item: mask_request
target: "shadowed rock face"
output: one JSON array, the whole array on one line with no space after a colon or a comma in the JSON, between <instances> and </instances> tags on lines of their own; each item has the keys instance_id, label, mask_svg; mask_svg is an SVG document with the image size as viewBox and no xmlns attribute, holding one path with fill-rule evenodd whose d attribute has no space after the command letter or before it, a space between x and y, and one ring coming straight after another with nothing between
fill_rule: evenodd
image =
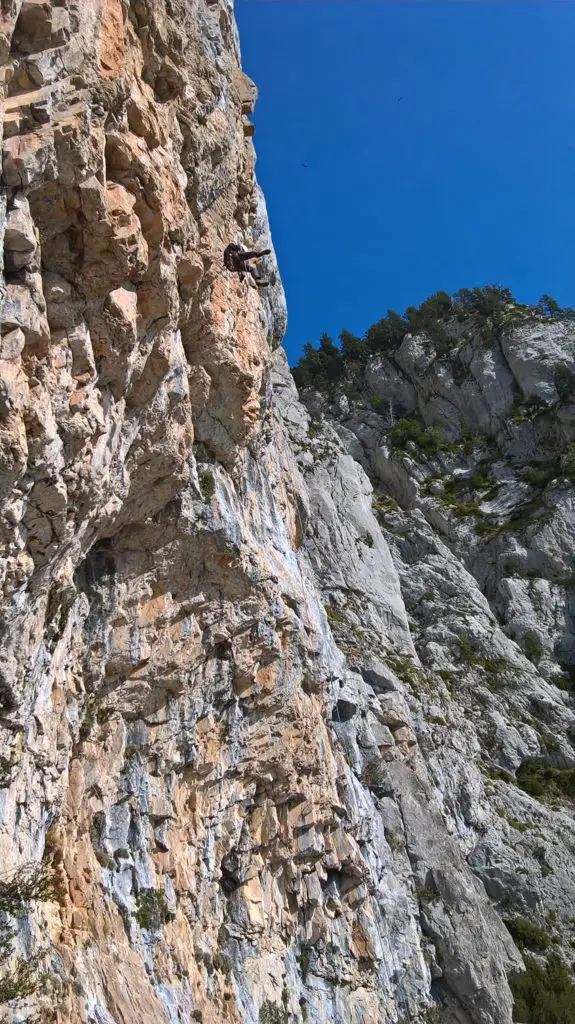
<instances>
[{"instance_id":1,"label":"shadowed rock face","mask_svg":"<svg viewBox=\"0 0 575 1024\"><path fill-rule=\"evenodd\" d=\"M541 753L543 721L570 765L571 706L509 639L524 609L537 608L530 591L494 570L498 558L475 563L473 544L421 500L420 473L385 454L378 420L330 411L333 422L318 427L300 402L279 344L285 328L285 304L273 252L265 261L266 292L222 270L222 249L232 239L272 249L264 201L255 179L250 123L256 90L241 70L232 4L222 0L0 0L4 93L0 387L0 525L2 564L0 851L6 875L27 864L43 864L56 881L55 896L17 920L14 956L40 954L49 977L11 1015L69 1024L174 1024L182 1022L389 1024L510 1024L512 1003L505 972L521 968L521 959L493 906L509 898L520 908L553 908L572 887L569 814L534 801L509 783L485 780L482 756L511 771ZM489 370L475 405L493 434L506 410L505 397L484 396L522 374L527 393L546 401L551 377L534 372L531 339ZM564 533L536 534L522 550L546 564L566 549L570 519L566 488L553 503ZM406 494L406 510L385 524L370 481L378 476ZM517 684L500 696L484 686L485 659L500 658ZM407 351L394 376L406 395L423 399L423 383L401 367L416 366L417 352ZM540 602L556 631L565 630L565 603L557 590ZM457 636L471 636L481 653L466 667L457 653ZM561 838L538 854L536 829ZM514 845L512 816L531 826Z\"/></svg>"}]
</instances>

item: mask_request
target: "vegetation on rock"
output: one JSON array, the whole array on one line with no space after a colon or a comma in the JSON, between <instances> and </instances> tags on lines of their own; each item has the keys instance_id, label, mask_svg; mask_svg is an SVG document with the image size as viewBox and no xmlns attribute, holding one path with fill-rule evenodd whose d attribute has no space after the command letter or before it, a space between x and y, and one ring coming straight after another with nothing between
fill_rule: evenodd
<instances>
[{"instance_id":1,"label":"vegetation on rock","mask_svg":"<svg viewBox=\"0 0 575 1024\"><path fill-rule=\"evenodd\" d=\"M561 768L532 761L525 761L517 771L517 783L525 792L534 797L546 800L550 800L562 798L575 799L575 768Z\"/></svg>"},{"instance_id":2,"label":"vegetation on rock","mask_svg":"<svg viewBox=\"0 0 575 1024\"><path fill-rule=\"evenodd\" d=\"M551 937L535 923L525 918L520 917L518 918L505 920L504 922L515 942L522 949L526 948L536 952L542 952L549 948L552 941Z\"/></svg>"},{"instance_id":3,"label":"vegetation on rock","mask_svg":"<svg viewBox=\"0 0 575 1024\"><path fill-rule=\"evenodd\" d=\"M216 489L214 477L210 470L201 470L198 475L202 496L204 501L209 502L214 495Z\"/></svg>"},{"instance_id":4,"label":"vegetation on rock","mask_svg":"<svg viewBox=\"0 0 575 1024\"><path fill-rule=\"evenodd\" d=\"M407 334L424 334L432 341L438 355L443 355L456 345L456 336L450 328L456 324L469 323L470 328L479 332L486 343L493 341L506 329L530 319L560 320L575 319L575 311L569 307L562 307L550 296L544 294L535 307L518 303L509 289L496 284L469 289L463 288L452 296L443 291L436 292L418 307L409 306L402 315L390 309L380 321L368 328L362 339L343 329L339 337L339 345L326 333L321 336L318 347L308 342L304 348L304 354L292 372L299 390L311 386L320 391L331 393L344 378L352 386L371 355L388 354L397 349ZM572 383L569 368L558 368L556 386L561 397L566 397ZM376 401L370 400L376 411L385 411L380 396L375 396Z\"/></svg>"},{"instance_id":5,"label":"vegetation on rock","mask_svg":"<svg viewBox=\"0 0 575 1024\"><path fill-rule=\"evenodd\" d=\"M45 871L35 868L23 867L8 879L0 880L0 909L3 919L0 925L0 1005L12 1004L13 1009L23 1000L34 993L42 979L39 956L32 956L25 960L14 955L13 943L17 933L7 919L23 917L28 913L33 902L51 900L54 896L54 889L52 881Z\"/></svg>"},{"instance_id":6,"label":"vegetation on rock","mask_svg":"<svg viewBox=\"0 0 575 1024\"><path fill-rule=\"evenodd\" d=\"M544 966L532 957L525 957L526 970L524 974L511 979L511 986L515 1001L514 1020L523 1024L575 1024L575 987L572 974L556 955L552 955Z\"/></svg>"},{"instance_id":7,"label":"vegetation on rock","mask_svg":"<svg viewBox=\"0 0 575 1024\"><path fill-rule=\"evenodd\" d=\"M141 890L138 899L138 909L133 915L142 929L150 931L158 931L166 922L170 916L165 896L163 892L153 889Z\"/></svg>"}]
</instances>

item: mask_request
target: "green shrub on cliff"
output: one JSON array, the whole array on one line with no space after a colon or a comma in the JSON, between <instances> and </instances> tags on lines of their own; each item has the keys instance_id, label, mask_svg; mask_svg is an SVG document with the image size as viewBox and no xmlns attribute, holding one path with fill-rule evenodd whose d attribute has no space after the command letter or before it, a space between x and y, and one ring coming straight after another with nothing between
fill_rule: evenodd
<instances>
[{"instance_id":1,"label":"green shrub on cliff","mask_svg":"<svg viewBox=\"0 0 575 1024\"><path fill-rule=\"evenodd\" d=\"M28 913L33 902L49 900L55 895L52 881L45 871L29 866L25 866L10 877L0 880L0 911L6 918L0 924L0 1005L12 1004L14 1010L22 1000L34 993L43 979L39 956L32 956L25 960L14 955L13 943L17 933L6 919L22 917Z\"/></svg>"},{"instance_id":2,"label":"green shrub on cliff","mask_svg":"<svg viewBox=\"0 0 575 1024\"><path fill-rule=\"evenodd\" d=\"M427 427L414 416L401 418L386 434L393 448L399 451L405 450L410 442L422 453L431 457L444 449L445 442L437 428Z\"/></svg>"},{"instance_id":3,"label":"green shrub on cliff","mask_svg":"<svg viewBox=\"0 0 575 1024\"><path fill-rule=\"evenodd\" d=\"M514 1012L514 1020L523 1024L575 1024L575 989L571 973L564 965L557 956L553 954L544 966L530 956L525 958L526 973L509 980L515 1001Z\"/></svg>"},{"instance_id":4,"label":"green shrub on cliff","mask_svg":"<svg viewBox=\"0 0 575 1024\"><path fill-rule=\"evenodd\" d=\"M142 929L149 931L158 931L168 920L170 916L166 899L163 892L155 889L146 889L141 891L138 897L138 906L133 915Z\"/></svg>"},{"instance_id":5,"label":"green shrub on cliff","mask_svg":"<svg viewBox=\"0 0 575 1024\"><path fill-rule=\"evenodd\" d=\"M513 938L516 944L522 949L526 948L535 952L542 952L549 948L552 941L551 937L535 923L522 917L512 919L504 920L505 925Z\"/></svg>"},{"instance_id":6,"label":"green shrub on cliff","mask_svg":"<svg viewBox=\"0 0 575 1024\"><path fill-rule=\"evenodd\" d=\"M524 761L516 773L517 783L523 791L536 798L544 800L555 800L566 798L571 801L575 800L575 768L561 768L548 764L530 761Z\"/></svg>"}]
</instances>

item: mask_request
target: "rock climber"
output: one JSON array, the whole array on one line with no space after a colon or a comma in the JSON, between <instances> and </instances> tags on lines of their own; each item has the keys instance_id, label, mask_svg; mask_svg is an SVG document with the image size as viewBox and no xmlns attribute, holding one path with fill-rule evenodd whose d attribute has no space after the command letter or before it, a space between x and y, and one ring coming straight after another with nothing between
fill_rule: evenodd
<instances>
[{"instance_id":1,"label":"rock climber","mask_svg":"<svg viewBox=\"0 0 575 1024\"><path fill-rule=\"evenodd\" d=\"M270 254L271 250L267 249L259 251L245 251L242 246L235 243L230 243L226 248L224 254L224 265L229 271L238 273L242 282L245 275L248 272L253 278L258 287L268 287L269 281L262 281L256 268L248 265L248 260L257 259Z\"/></svg>"}]
</instances>

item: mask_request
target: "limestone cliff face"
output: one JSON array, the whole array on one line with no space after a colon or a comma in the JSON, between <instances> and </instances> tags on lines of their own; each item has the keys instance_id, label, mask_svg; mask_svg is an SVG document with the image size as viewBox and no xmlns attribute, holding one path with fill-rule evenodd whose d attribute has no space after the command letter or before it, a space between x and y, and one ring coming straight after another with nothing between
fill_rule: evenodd
<instances>
[{"instance_id":1,"label":"limestone cliff face","mask_svg":"<svg viewBox=\"0 0 575 1024\"><path fill-rule=\"evenodd\" d=\"M470 317L441 326L440 345L425 334L410 336L360 367L350 361L346 378L326 395L307 387L302 396L309 414L288 428L313 503L306 543L337 643L368 686L344 695L344 715L333 724L356 774L374 794L377 808L393 789L397 768L365 728L366 701L408 703L393 739L405 731L416 776L427 777L445 825L500 917L533 953L554 948L572 969L575 823L573 818L575 767L575 621L573 604L575 520L575 327L572 317L556 320L510 302L497 327ZM451 948L445 944L464 923L460 907L453 912L453 891L444 891L436 840L413 860L409 835L406 845L413 872L424 863L436 894L422 917L422 931L433 938L445 987L456 990L469 963L460 932ZM389 589L400 595L406 613L403 622ZM493 1019L505 1019L502 1001Z\"/></svg>"},{"instance_id":2,"label":"limestone cliff face","mask_svg":"<svg viewBox=\"0 0 575 1024\"><path fill-rule=\"evenodd\" d=\"M2 1007L6 1020L93 1024L187 1024L191 1021L284 1024L288 1022L510 1024L513 1009L506 974L522 961L496 909L507 897L526 909L557 908L574 886L568 852L574 838L568 811L543 806L499 778L485 780L483 753L509 773L542 750L543 730L556 736L555 758L571 765L571 700L541 674L551 655L545 636L565 635L570 491L561 485L548 492L553 531L514 550L521 566L548 567L537 580L504 574L498 539L476 563L468 536L423 489L418 467L389 457L375 438L383 424L364 410L325 409L337 427L314 421L300 403L278 343L285 327L284 299L273 254L265 269L271 283L266 293L222 271L222 248L235 237L271 248L265 205L256 182L249 118L256 90L240 69L236 29L230 0L0 0L4 103L0 384L2 588L0 842L4 878L25 865L42 865L55 881L55 895L15 919L14 955L25 961L38 953L45 976L27 998ZM521 652L523 614L538 615L544 605L543 666L536 667ZM398 496L402 508L384 522L365 469ZM483 677L487 657L505 662L504 693L492 693ZM415 367L401 385L422 399L430 377ZM463 667L457 636L473 637L474 664ZM506 409L500 399L489 428L495 436ZM526 824L514 845L512 816ZM573 429L566 406L560 429ZM274 379L274 408L265 400Z\"/></svg>"}]
</instances>

